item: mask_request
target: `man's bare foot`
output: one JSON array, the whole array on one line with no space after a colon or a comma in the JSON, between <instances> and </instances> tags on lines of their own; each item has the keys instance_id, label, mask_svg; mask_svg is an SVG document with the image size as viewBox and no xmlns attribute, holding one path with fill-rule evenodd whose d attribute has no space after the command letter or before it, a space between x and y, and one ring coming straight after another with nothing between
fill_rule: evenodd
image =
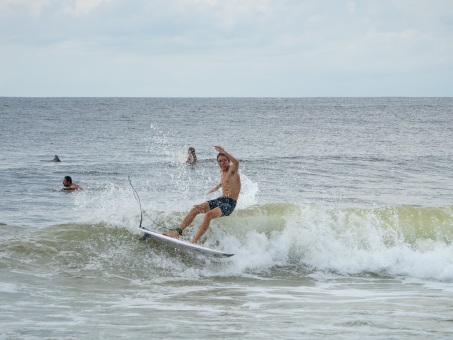
<instances>
[{"instance_id":1,"label":"man's bare foot","mask_svg":"<svg viewBox=\"0 0 453 340\"><path fill-rule=\"evenodd\" d=\"M169 237L176 238L176 239L179 238L179 232L176 230L170 230L172 231L165 232L162 234Z\"/></svg>"}]
</instances>

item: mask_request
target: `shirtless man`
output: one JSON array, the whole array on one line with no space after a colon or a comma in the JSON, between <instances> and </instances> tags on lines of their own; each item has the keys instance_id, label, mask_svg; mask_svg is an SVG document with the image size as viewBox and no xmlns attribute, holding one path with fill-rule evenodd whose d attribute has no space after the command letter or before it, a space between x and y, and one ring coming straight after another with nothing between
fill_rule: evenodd
<instances>
[{"instance_id":1,"label":"shirtless man","mask_svg":"<svg viewBox=\"0 0 453 340\"><path fill-rule=\"evenodd\" d=\"M83 190L80 186L75 183L72 182L72 178L69 176L65 176L63 180L63 186L65 187L60 190L64 191L79 190Z\"/></svg>"},{"instance_id":2,"label":"shirtless man","mask_svg":"<svg viewBox=\"0 0 453 340\"><path fill-rule=\"evenodd\" d=\"M214 146L215 150L219 152L217 156L217 162L219 166L221 174L220 183L214 188L207 193L209 194L222 188L222 195L216 199L205 202L194 206L182 221L178 228L163 234L177 239L182 234L184 230L194 219L199 213L205 213L203 221L197 232L190 243L195 243L199 240L209 227L211 220L223 216L227 216L231 214L235 208L241 188L241 183L240 176L238 172L239 164L238 160L219 146Z\"/></svg>"}]
</instances>

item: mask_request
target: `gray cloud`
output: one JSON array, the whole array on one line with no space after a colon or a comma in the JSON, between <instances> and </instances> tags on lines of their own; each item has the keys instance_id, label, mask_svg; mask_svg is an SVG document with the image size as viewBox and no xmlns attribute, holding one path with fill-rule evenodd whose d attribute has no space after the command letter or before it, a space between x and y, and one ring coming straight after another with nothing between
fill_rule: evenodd
<instances>
[{"instance_id":1,"label":"gray cloud","mask_svg":"<svg viewBox=\"0 0 453 340\"><path fill-rule=\"evenodd\" d=\"M373 96L398 95L429 96L452 96L451 84L453 53L451 43L453 4L449 1L436 0L330 1L201 0L134 1L116 0L17 0L0 0L0 37L1 47L0 96Z\"/></svg>"}]
</instances>

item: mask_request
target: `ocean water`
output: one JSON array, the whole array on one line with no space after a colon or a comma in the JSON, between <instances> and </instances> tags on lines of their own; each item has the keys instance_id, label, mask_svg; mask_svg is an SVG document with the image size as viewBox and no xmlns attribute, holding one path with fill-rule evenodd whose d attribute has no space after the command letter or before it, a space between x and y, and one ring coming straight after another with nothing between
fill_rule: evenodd
<instances>
[{"instance_id":1,"label":"ocean water","mask_svg":"<svg viewBox=\"0 0 453 340\"><path fill-rule=\"evenodd\" d=\"M453 337L453 98L0 98L0 339L319 339L427 339L449 339ZM193 205L218 196L206 193L220 181L213 145L220 145L240 160L242 190L236 210L230 217L216 219L200 242L206 246L234 253L233 258L219 259L193 255L152 241L139 241L140 206L131 185L137 190L143 211L143 225L164 231L176 226ZM193 167L179 163L178 153L186 153L189 146L194 146L200 163ZM76 192L60 192L62 179L68 174L86 190ZM198 217L183 237L189 239L202 219ZM58 154L61 162L50 161Z\"/></svg>"}]
</instances>

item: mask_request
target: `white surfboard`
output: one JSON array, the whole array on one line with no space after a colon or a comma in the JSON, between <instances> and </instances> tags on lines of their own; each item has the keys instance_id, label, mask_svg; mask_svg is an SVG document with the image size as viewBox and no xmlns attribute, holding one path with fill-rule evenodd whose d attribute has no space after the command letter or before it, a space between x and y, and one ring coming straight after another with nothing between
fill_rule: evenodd
<instances>
[{"instance_id":1,"label":"white surfboard","mask_svg":"<svg viewBox=\"0 0 453 340\"><path fill-rule=\"evenodd\" d=\"M180 163L186 163L187 160L187 156L185 155L180 151L178 151L178 159Z\"/></svg>"},{"instance_id":2,"label":"white surfboard","mask_svg":"<svg viewBox=\"0 0 453 340\"><path fill-rule=\"evenodd\" d=\"M188 250L194 253L217 257L230 257L234 255L234 254L224 252L212 249L195 244L193 244L174 238L166 236L159 232L150 230L143 228L138 228L142 231L148 235L155 240L163 242L171 245L177 248L181 249Z\"/></svg>"}]
</instances>

